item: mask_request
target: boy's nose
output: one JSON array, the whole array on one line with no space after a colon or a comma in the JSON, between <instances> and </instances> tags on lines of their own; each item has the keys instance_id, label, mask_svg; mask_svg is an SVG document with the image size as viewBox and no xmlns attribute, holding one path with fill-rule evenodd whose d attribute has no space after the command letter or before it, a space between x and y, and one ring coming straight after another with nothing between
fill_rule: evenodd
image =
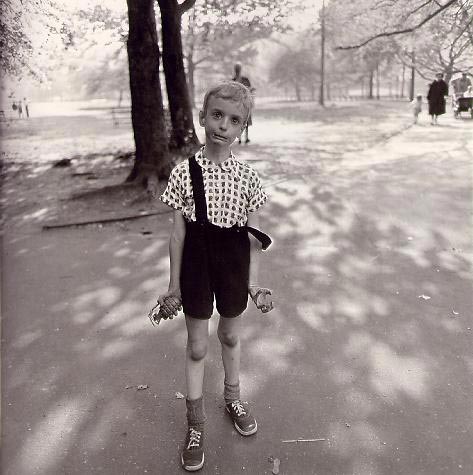
<instances>
[{"instance_id":1,"label":"boy's nose","mask_svg":"<svg viewBox=\"0 0 473 475\"><path fill-rule=\"evenodd\" d=\"M220 122L220 129L223 130L227 130L228 126L228 118L224 117Z\"/></svg>"}]
</instances>

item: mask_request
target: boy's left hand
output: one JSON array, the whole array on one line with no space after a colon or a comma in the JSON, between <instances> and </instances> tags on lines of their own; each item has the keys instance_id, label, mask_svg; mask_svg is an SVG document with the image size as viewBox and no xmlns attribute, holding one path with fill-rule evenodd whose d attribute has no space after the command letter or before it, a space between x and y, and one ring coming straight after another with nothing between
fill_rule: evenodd
<instances>
[{"instance_id":1,"label":"boy's left hand","mask_svg":"<svg viewBox=\"0 0 473 475\"><path fill-rule=\"evenodd\" d=\"M271 311L274 307L272 296L272 291L267 288L256 286L249 286L249 294L258 309L262 311L263 313L267 313Z\"/></svg>"}]
</instances>

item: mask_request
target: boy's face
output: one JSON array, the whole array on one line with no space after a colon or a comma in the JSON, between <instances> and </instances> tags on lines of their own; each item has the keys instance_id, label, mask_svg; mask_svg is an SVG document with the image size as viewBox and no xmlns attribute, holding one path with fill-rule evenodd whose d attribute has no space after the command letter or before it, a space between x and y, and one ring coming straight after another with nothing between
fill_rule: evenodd
<instances>
[{"instance_id":1,"label":"boy's face","mask_svg":"<svg viewBox=\"0 0 473 475\"><path fill-rule=\"evenodd\" d=\"M199 115L199 124L205 128L206 142L223 147L230 147L236 138L240 136L245 126L247 116L247 112L242 104L231 100L211 96L208 100L206 112L201 111Z\"/></svg>"}]
</instances>

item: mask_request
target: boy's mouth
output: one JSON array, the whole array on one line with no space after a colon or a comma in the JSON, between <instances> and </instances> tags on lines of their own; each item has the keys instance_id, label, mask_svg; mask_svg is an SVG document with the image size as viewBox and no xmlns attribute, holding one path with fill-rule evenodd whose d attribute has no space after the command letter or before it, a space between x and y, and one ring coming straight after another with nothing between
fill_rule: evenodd
<instances>
[{"instance_id":1,"label":"boy's mouth","mask_svg":"<svg viewBox=\"0 0 473 475\"><path fill-rule=\"evenodd\" d=\"M213 136L216 139L220 141L224 141L226 142L228 141L227 137L214 133Z\"/></svg>"}]
</instances>

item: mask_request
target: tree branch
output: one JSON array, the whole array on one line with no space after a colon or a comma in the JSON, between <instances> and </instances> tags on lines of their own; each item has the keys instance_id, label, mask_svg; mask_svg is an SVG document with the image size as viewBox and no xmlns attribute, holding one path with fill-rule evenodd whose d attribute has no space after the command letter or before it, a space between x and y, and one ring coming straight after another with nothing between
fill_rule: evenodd
<instances>
[{"instance_id":1,"label":"tree branch","mask_svg":"<svg viewBox=\"0 0 473 475\"><path fill-rule=\"evenodd\" d=\"M371 37L364 41L356 45L344 46L339 46L335 48L338 50L345 50L358 49L379 38L395 36L403 34L410 33L418 29L431 20L440 13L447 8L453 4L457 2L457 0L449 0L448 2L429 15L421 21L412 27L393 31L380 33Z\"/></svg>"},{"instance_id":2,"label":"tree branch","mask_svg":"<svg viewBox=\"0 0 473 475\"><path fill-rule=\"evenodd\" d=\"M431 3L431 0L427 0L422 4L420 5L416 8L407 14L407 15L404 19L404 21L407 21L407 19L419 11L423 8Z\"/></svg>"},{"instance_id":3,"label":"tree branch","mask_svg":"<svg viewBox=\"0 0 473 475\"><path fill-rule=\"evenodd\" d=\"M193 63L196 68L199 64L200 64L211 59L213 57L209 55L207 56L205 56L199 59L194 61Z\"/></svg>"},{"instance_id":4,"label":"tree branch","mask_svg":"<svg viewBox=\"0 0 473 475\"><path fill-rule=\"evenodd\" d=\"M185 0L180 4L178 4L178 12L181 16L187 11L195 5L196 0Z\"/></svg>"}]
</instances>

